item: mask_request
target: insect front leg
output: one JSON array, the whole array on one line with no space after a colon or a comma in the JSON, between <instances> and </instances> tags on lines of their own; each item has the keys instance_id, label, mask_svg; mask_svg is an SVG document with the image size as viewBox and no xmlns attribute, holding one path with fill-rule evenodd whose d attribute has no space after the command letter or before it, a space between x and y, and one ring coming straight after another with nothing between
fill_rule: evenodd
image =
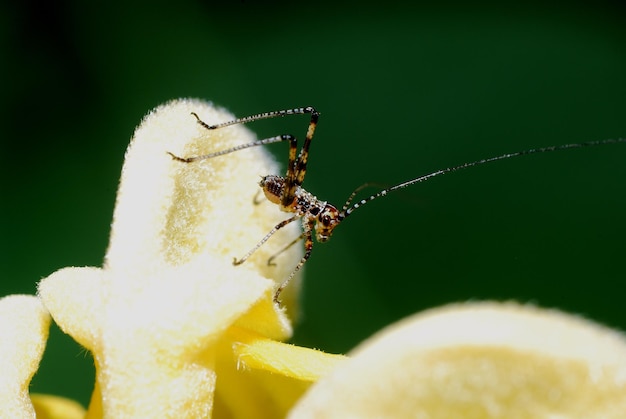
<instances>
[{"instance_id":1,"label":"insect front leg","mask_svg":"<svg viewBox=\"0 0 626 419\"><path fill-rule=\"evenodd\" d=\"M296 215L292 217L283 221L278 224L260 241L245 255L241 259L234 258L233 265L239 265L243 263L257 250L274 234L280 229L294 221L300 218L300 215Z\"/></svg>"},{"instance_id":2,"label":"insect front leg","mask_svg":"<svg viewBox=\"0 0 626 419\"><path fill-rule=\"evenodd\" d=\"M269 266L273 266L277 265L272 261L281 254L286 251L291 247L305 238L305 233L303 233L287 245L273 255L269 258L268 259L267 263Z\"/></svg>"}]
</instances>

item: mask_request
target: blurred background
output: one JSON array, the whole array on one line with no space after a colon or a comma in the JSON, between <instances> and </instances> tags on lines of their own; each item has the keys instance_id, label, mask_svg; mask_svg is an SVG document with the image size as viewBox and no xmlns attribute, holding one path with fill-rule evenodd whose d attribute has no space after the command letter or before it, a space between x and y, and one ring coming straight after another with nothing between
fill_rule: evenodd
<instances>
[{"instance_id":1,"label":"blurred background","mask_svg":"<svg viewBox=\"0 0 626 419\"><path fill-rule=\"evenodd\" d=\"M443 2L439 6L401 5L389 2L237 2L217 6L194 0L164 1L94 4L79 1L5 2L0 13L2 94L0 104L2 135L0 294L35 293L38 280L65 266L99 266L104 256L123 155L135 127L150 109L173 98L196 97L210 100L240 115L313 104L322 114L311 152L305 187L320 198L340 206L355 187L369 181L392 185L439 169L473 160L539 146L626 137L626 9L622 2L573 0L567 7L539 1L505 6L498 2ZM333 352L345 352L382 327L412 313L451 302L491 299L527 302L580 314L616 328L626 329L624 298L626 279L626 143L513 159L443 176L390 195L358 210L338 228L330 242L316 246L306 269L302 318L293 342ZM33 391L61 394L87 403L93 386L93 360L72 339L53 327L42 365L32 384ZM284 133L304 136L308 122L305 116L258 122L250 127L263 137ZM270 147L280 161L286 162L286 146Z\"/></svg>"}]
</instances>

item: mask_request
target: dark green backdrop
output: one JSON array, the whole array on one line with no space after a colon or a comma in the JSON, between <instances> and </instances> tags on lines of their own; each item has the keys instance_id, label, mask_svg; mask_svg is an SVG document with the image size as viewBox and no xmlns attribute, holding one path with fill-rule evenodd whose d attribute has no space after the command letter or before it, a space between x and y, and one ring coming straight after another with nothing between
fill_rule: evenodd
<instances>
[{"instance_id":1,"label":"dark green backdrop","mask_svg":"<svg viewBox=\"0 0 626 419\"><path fill-rule=\"evenodd\" d=\"M123 153L137 123L154 106L177 97L198 97L212 100L239 115L312 104L322 112L304 186L319 197L340 205L353 188L368 180L392 184L451 165L507 152L539 146L626 136L626 10L616 2L573 2L567 7L530 4L503 7L500 3L444 4L436 8L375 3L274 2L272 7L244 1L218 7L189 0L174 2L108 3L99 8L76 1L4 5L2 13L2 205L1 294L35 292L37 280L64 266L100 265L105 251ZM327 244L317 246L306 270L303 319L294 342L342 353L386 324L412 313L449 302L484 299L518 300L583 314L614 327L626 329L624 296L626 273L626 144L514 159L441 177L378 201L354 213ZM33 390L68 395L87 403L93 382L92 360L69 338L54 328L41 369L33 382ZM260 122L251 127L263 136L285 133L305 134L306 117ZM271 147L284 162L286 146Z\"/></svg>"}]
</instances>

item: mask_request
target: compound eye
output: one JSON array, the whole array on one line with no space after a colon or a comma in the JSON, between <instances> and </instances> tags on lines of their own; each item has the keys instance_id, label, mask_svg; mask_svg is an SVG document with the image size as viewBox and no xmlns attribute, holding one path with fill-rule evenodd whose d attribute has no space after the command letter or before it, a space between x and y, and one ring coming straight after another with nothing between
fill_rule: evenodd
<instances>
[{"instance_id":1,"label":"compound eye","mask_svg":"<svg viewBox=\"0 0 626 419\"><path fill-rule=\"evenodd\" d=\"M325 214L320 217L320 219L321 223L325 226L329 226L331 222L331 217L327 214Z\"/></svg>"}]
</instances>

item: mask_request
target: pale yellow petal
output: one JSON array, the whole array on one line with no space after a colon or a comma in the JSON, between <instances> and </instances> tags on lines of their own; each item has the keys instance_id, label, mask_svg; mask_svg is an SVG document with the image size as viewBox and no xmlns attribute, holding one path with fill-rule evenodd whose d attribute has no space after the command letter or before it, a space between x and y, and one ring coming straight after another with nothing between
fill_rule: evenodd
<instances>
[{"instance_id":1,"label":"pale yellow petal","mask_svg":"<svg viewBox=\"0 0 626 419\"><path fill-rule=\"evenodd\" d=\"M291 413L291 418L352 418L369 417L402 418L408 417L453 418L626 418L626 340L624 335L584 319L559 312L511 303L475 303L453 305L421 313L389 327L367 341L354 351L352 358L313 386Z\"/></svg>"},{"instance_id":2,"label":"pale yellow petal","mask_svg":"<svg viewBox=\"0 0 626 419\"><path fill-rule=\"evenodd\" d=\"M347 359L341 355L328 354L317 350L284 343L254 335L243 330L232 329L228 332L235 343L233 349L234 355L240 364L241 368L263 370L304 381L313 382L326 375Z\"/></svg>"},{"instance_id":3,"label":"pale yellow petal","mask_svg":"<svg viewBox=\"0 0 626 419\"><path fill-rule=\"evenodd\" d=\"M31 380L38 368L46 343L49 331L50 317L37 297L25 295L12 295L0 299L0 418L35 418L35 412L29 396L28 389Z\"/></svg>"},{"instance_id":4,"label":"pale yellow petal","mask_svg":"<svg viewBox=\"0 0 626 419\"><path fill-rule=\"evenodd\" d=\"M194 112L210 124L234 120L235 116L225 110L199 100L180 100L171 102L156 109L146 116L137 130L126 154L114 215L110 244L106 258L106 268L127 270L158 271L165 265L184 263L208 253L222 255L229 261L244 255L276 224L289 216L279 211L276 205L264 200L258 205L253 203L260 190L258 183L262 175L282 173L264 147L256 147L209 159L187 164L173 160L167 152L183 157L201 155L252 142L257 138L251 131L241 124L210 131L199 125L190 113ZM281 249L283 244L301 234L297 222L277 234L284 239L271 240L259 249L240 269L252 269L278 282L287 277L302 253L301 246L294 246L277 260L277 266L268 266L267 259ZM276 144L276 148L287 153L287 144Z\"/></svg>"},{"instance_id":5,"label":"pale yellow petal","mask_svg":"<svg viewBox=\"0 0 626 419\"><path fill-rule=\"evenodd\" d=\"M39 291L42 300L61 328L93 352L96 365L97 385L88 416L97 417L96 410L106 418L157 417L162 418L205 417L211 413L216 382L215 367L218 343L227 329L235 324L272 338L285 339L291 335L291 324L283 309L272 302L274 286L286 278L301 256L301 248L295 246L276 260L277 267L267 265L267 258L280 249L285 240L270 241L241 266L232 266L233 257L241 257L284 217L272 203L254 204L259 176L276 172L277 168L264 150L258 147L190 164L174 161L167 151L182 157L207 153L253 141L252 133L241 125L210 131L198 125L191 111L211 124L231 120L235 117L208 103L195 100L180 100L163 105L149 114L138 128L126 154L115 210L110 243L103 268L65 268L41 281ZM298 225L279 232L288 236L288 240L299 235Z\"/></svg>"},{"instance_id":6,"label":"pale yellow petal","mask_svg":"<svg viewBox=\"0 0 626 419\"><path fill-rule=\"evenodd\" d=\"M104 273L103 269L86 267L87 268L64 268L54 273L40 282L38 286L38 294L56 322L64 332L70 335L80 344L89 350L93 350L95 345L99 342L101 331L100 321L104 316L104 302L107 298L103 291Z\"/></svg>"},{"instance_id":7,"label":"pale yellow petal","mask_svg":"<svg viewBox=\"0 0 626 419\"><path fill-rule=\"evenodd\" d=\"M214 414L214 418L248 419L249 418L268 419L284 417L291 408L313 382L330 371L346 359L341 356L328 354L315 350L278 342L234 326L228 332L225 340L220 346L220 353L216 367L218 379Z\"/></svg>"},{"instance_id":8,"label":"pale yellow petal","mask_svg":"<svg viewBox=\"0 0 626 419\"><path fill-rule=\"evenodd\" d=\"M284 418L289 410L312 383L262 370L247 368L241 363L238 367L235 362L229 363L222 362L217 366L218 380L215 402L214 419L228 418L233 419L264 419ZM224 357L219 359L224 362Z\"/></svg>"},{"instance_id":9,"label":"pale yellow petal","mask_svg":"<svg viewBox=\"0 0 626 419\"><path fill-rule=\"evenodd\" d=\"M82 419L85 417L86 411L78 402L62 397L43 394L31 394L31 399L35 409L37 419Z\"/></svg>"}]
</instances>

